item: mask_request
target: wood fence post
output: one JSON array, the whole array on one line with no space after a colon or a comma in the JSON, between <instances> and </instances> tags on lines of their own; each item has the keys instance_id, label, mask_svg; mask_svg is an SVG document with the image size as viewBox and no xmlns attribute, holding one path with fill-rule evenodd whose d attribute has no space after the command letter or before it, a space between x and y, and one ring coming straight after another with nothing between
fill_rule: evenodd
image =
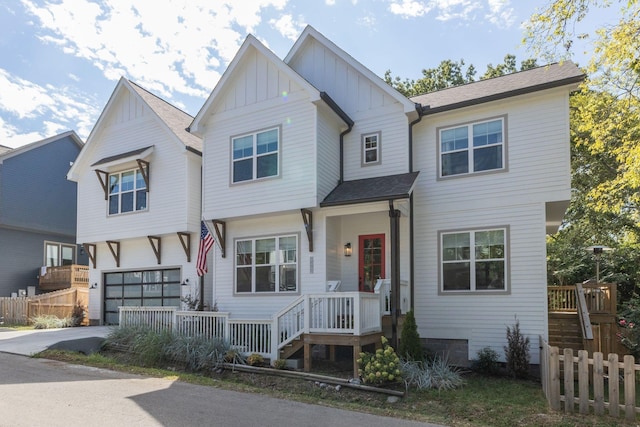
<instances>
[{"instance_id":1,"label":"wood fence post","mask_svg":"<svg viewBox=\"0 0 640 427\"><path fill-rule=\"evenodd\" d=\"M620 408L619 407L619 363L618 354L610 353L608 356L609 399L609 414L614 417L618 417Z\"/></svg>"},{"instance_id":2,"label":"wood fence post","mask_svg":"<svg viewBox=\"0 0 640 427\"><path fill-rule=\"evenodd\" d=\"M593 377L594 399L594 411L596 415L604 415L604 372L603 355L600 351L593 354Z\"/></svg>"},{"instance_id":3,"label":"wood fence post","mask_svg":"<svg viewBox=\"0 0 640 427\"><path fill-rule=\"evenodd\" d=\"M565 407L565 413L574 413L574 398L575 394L574 387L574 367L573 350L570 348L565 348L563 354L564 352L564 385Z\"/></svg>"},{"instance_id":4,"label":"wood fence post","mask_svg":"<svg viewBox=\"0 0 640 427\"><path fill-rule=\"evenodd\" d=\"M635 372L634 357L630 355L624 355L624 384L625 406L625 419L628 421L635 421L635 402L636 398L635 389Z\"/></svg>"},{"instance_id":5,"label":"wood fence post","mask_svg":"<svg viewBox=\"0 0 640 427\"><path fill-rule=\"evenodd\" d=\"M550 386L549 388L550 394L549 398L552 409L557 411L560 410L560 370L559 351L558 347L554 346L555 347L550 347L549 356L549 372Z\"/></svg>"},{"instance_id":6,"label":"wood fence post","mask_svg":"<svg viewBox=\"0 0 640 427\"><path fill-rule=\"evenodd\" d=\"M589 414L589 360L588 353L585 349L578 352L578 366L579 398L579 412L582 414Z\"/></svg>"}]
</instances>

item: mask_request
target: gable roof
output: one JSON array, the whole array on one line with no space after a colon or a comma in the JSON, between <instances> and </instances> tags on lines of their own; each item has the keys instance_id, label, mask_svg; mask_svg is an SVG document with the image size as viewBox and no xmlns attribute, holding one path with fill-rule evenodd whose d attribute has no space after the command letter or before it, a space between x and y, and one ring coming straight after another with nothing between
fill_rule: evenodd
<instances>
[{"instance_id":1,"label":"gable roof","mask_svg":"<svg viewBox=\"0 0 640 427\"><path fill-rule=\"evenodd\" d=\"M556 63L523 71L444 89L413 97L411 100L422 105L424 114L432 114L510 97L566 85L576 85L584 80L585 75L572 61L566 61L562 63Z\"/></svg>"},{"instance_id":2,"label":"gable roof","mask_svg":"<svg viewBox=\"0 0 640 427\"><path fill-rule=\"evenodd\" d=\"M4 160L15 156L50 143L67 137L70 137L76 144L81 150L84 144L80 138L75 131L71 130L60 134L37 141L14 149L12 149L9 147L0 146L0 164ZM7 150L3 152L2 148L6 148Z\"/></svg>"},{"instance_id":3,"label":"gable roof","mask_svg":"<svg viewBox=\"0 0 640 427\"><path fill-rule=\"evenodd\" d=\"M279 58L270 50L258 40L253 35L249 34L218 82L210 95L194 119L189 128L189 131L197 135L201 134L201 127L202 123L212 110L216 100L223 90L228 81L230 80L240 65L244 56L251 47L255 48L259 53L263 55L275 65L279 71L284 73L297 84L310 93L312 102L320 101L320 92L312 85Z\"/></svg>"},{"instance_id":4,"label":"gable roof","mask_svg":"<svg viewBox=\"0 0 640 427\"><path fill-rule=\"evenodd\" d=\"M1 145L0 146L0 155L1 155L11 150L13 148Z\"/></svg>"},{"instance_id":5,"label":"gable roof","mask_svg":"<svg viewBox=\"0 0 640 427\"><path fill-rule=\"evenodd\" d=\"M99 117L90 134L85 145L89 146L111 110L117 102L118 95L124 90L128 91L138 98L153 112L159 124L175 137L173 139L183 144L186 149L199 155L202 155L202 142L199 137L193 135L188 132L187 127L190 123L193 117L138 85L123 77L121 77ZM76 173L75 171L83 158L87 150L83 149L67 174L68 178L73 179Z\"/></svg>"},{"instance_id":6,"label":"gable roof","mask_svg":"<svg viewBox=\"0 0 640 427\"><path fill-rule=\"evenodd\" d=\"M416 109L415 103L411 101L385 82L378 76L315 29L314 27L308 25L294 44L284 60L287 64L291 63L296 57L312 39L323 45L341 59L354 68L354 69L380 88L384 92L402 105L405 113L415 113Z\"/></svg>"}]
</instances>

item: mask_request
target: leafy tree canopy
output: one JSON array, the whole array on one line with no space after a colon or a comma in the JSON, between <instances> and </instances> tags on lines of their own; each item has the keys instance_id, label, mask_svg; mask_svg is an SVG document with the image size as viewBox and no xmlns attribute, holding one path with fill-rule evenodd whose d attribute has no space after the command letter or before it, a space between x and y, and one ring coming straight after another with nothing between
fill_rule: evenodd
<instances>
[{"instance_id":1,"label":"leafy tree canopy","mask_svg":"<svg viewBox=\"0 0 640 427\"><path fill-rule=\"evenodd\" d=\"M423 69L422 72L423 77L417 80L408 79L408 78L403 79L397 76L393 78L390 70L386 71L384 77L385 82L393 87L405 96L410 97L442 89L449 87L461 85L475 81L476 70L473 64L465 68L465 61L462 59L458 61L448 60L444 60L435 68ZM535 59L529 59L522 61L519 71L516 65L516 57L511 54L507 54L504 58L504 62L495 66L488 64L487 70L479 79L485 79L499 76L536 67L537 63Z\"/></svg>"}]
</instances>

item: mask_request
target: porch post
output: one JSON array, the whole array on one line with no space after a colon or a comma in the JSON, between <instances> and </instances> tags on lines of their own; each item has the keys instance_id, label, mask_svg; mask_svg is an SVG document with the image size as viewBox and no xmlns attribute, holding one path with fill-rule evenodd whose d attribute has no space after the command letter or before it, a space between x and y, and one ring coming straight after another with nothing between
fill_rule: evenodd
<instances>
[{"instance_id":1,"label":"porch post","mask_svg":"<svg viewBox=\"0 0 640 427\"><path fill-rule=\"evenodd\" d=\"M391 253L390 266L391 292L390 299L390 303L392 326L392 331L391 344L396 350L398 347L398 333L397 328L400 311L400 277L399 258L400 254L399 235L400 231L399 226L399 222L401 214L399 210L394 209L393 201L390 199L389 205Z\"/></svg>"}]
</instances>

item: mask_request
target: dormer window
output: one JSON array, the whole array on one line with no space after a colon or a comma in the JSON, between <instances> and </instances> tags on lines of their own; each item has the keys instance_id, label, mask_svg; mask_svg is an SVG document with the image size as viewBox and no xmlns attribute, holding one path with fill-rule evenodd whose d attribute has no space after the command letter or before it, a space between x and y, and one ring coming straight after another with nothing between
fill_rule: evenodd
<instances>
[{"instance_id":1,"label":"dormer window","mask_svg":"<svg viewBox=\"0 0 640 427\"><path fill-rule=\"evenodd\" d=\"M380 131L375 133L367 134L362 135L362 165L371 165L380 163Z\"/></svg>"},{"instance_id":2,"label":"dormer window","mask_svg":"<svg viewBox=\"0 0 640 427\"><path fill-rule=\"evenodd\" d=\"M118 173L112 173L108 175L109 189L109 198L108 203L109 215L138 211L142 211L147 209L147 188L145 180L140 169L134 169Z\"/></svg>"},{"instance_id":3,"label":"dormer window","mask_svg":"<svg viewBox=\"0 0 640 427\"><path fill-rule=\"evenodd\" d=\"M232 139L232 183L236 183L263 179L279 175L279 164L280 128L275 128L266 130L234 137Z\"/></svg>"}]
</instances>

